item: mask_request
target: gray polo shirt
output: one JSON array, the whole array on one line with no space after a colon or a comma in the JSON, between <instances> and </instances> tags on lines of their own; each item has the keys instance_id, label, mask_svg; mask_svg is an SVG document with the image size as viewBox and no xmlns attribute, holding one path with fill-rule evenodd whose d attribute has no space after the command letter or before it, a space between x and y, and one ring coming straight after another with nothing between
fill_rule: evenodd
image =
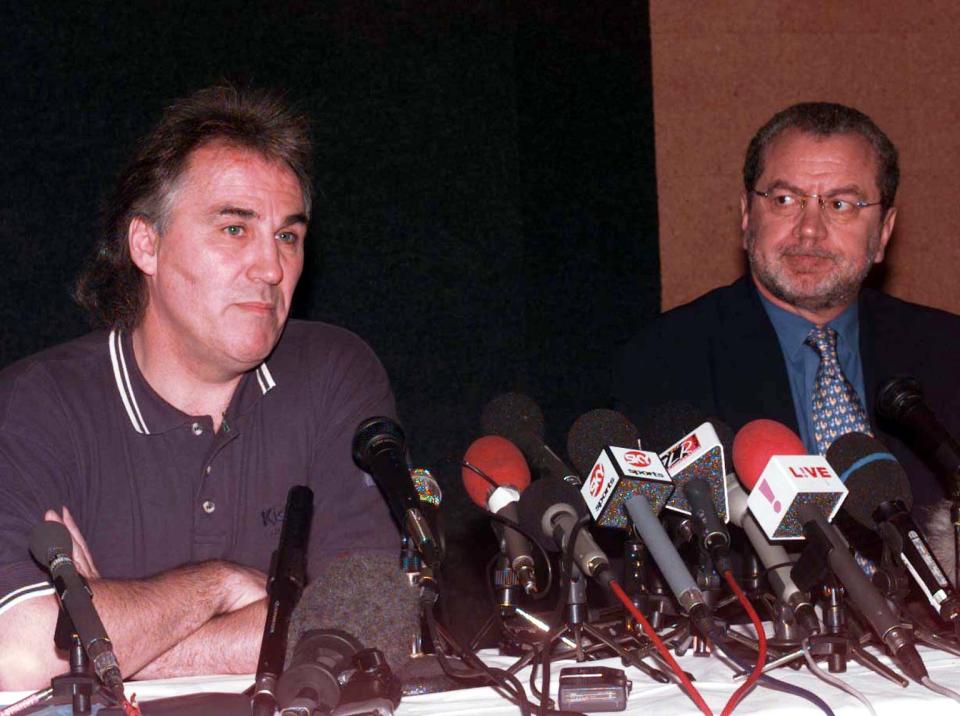
<instances>
[{"instance_id":1,"label":"gray polo shirt","mask_svg":"<svg viewBox=\"0 0 960 716\"><path fill-rule=\"evenodd\" d=\"M67 506L77 521L103 578L142 578L180 565L221 558L267 571L271 553L277 546L287 491L294 484L307 484L316 494L309 555L309 574L317 575L331 555L353 549L398 549L398 534L377 488L353 463L350 444L357 424L373 415L395 416L394 400L384 368L369 347L354 334L326 323L290 321L270 358L242 378L216 434L209 416L188 416L167 403L150 388L137 367L128 333L99 331L24 359L0 372L0 612L25 599L52 592L43 572L28 555L27 536L46 509Z\"/></svg>"}]
</instances>

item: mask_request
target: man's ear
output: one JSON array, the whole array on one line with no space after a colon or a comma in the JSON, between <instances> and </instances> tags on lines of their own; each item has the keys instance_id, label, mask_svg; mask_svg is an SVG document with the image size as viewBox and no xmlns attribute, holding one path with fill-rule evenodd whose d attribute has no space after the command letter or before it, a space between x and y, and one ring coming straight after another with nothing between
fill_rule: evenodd
<instances>
[{"instance_id":1,"label":"man's ear","mask_svg":"<svg viewBox=\"0 0 960 716\"><path fill-rule=\"evenodd\" d=\"M154 225L142 216L136 216L131 220L128 230L127 240L132 261L145 275L150 276L155 275L159 245L159 234Z\"/></svg>"},{"instance_id":2,"label":"man's ear","mask_svg":"<svg viewBox=\"0 0 960 716\"><path fill-rule=\"evenodd\" d=\"M749 225L750 197L745 193L741 193L740 198L741 223L742 239L743 248L746 249L746 238Z\"/></svg>"},{"instance_id":3,"label":"man's ear","mask_svg":"<svg viewBox=\"0 0 960 716\"><path fill-rule=\"evenodd\" d=\"M874 263L878 264L882 262L885 256L885 252L893 232L897 211L896 207L890 207L887 211L880 228L879 240L879 247L878 252L874 259Z\"/></svg>"}]
</instances>

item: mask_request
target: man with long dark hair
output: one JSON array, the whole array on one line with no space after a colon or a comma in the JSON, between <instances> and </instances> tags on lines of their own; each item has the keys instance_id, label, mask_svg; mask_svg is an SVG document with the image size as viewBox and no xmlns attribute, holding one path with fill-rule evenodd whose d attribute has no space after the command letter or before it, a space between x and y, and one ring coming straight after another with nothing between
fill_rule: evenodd
<instances>
[{"instance_id":1,"label":"man with long dark hair","mask_svg":"<svg viewBox=\"0 0 960 716\"><path fill-rule=\"evenodd\" d=\"M63 521L73 535L75 562L88 579L124 674L143 677L254 671L265 617L265 573L278 538L286 492L294 484L309 484L317 495L309 570L315 575L324 557L349 549L398 549L398 539L380 495L350 459L352 431L366 416L395 414L393 396L383 367L368 346L350 332L326 324L287 321L292 295L304 265L304 245L311 208L310 145L307 120L269 93L214 87L198 92L170 107L120 176L100 244L77 286L77 298L105 328L23 360L0 373L0 689L34 688L66 669L65 654L54 649L52 637L59 607L44 573L27 555L26 537L39 518Z\"/></svg>"}]
</instances>

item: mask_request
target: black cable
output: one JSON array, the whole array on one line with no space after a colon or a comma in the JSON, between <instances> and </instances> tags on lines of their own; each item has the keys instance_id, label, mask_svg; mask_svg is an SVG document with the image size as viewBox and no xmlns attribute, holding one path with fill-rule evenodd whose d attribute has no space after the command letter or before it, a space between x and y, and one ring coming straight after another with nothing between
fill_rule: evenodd
<instances>
[{"instance_id":1,"label":"black cable","mask_svg":"<svg viewBox=\"0 0 960 716\"><path fill-rule=\"evenodd\" d=\"M514 676L500 670L489 667L478 658L462 647L451 634L447 634L448 639L464 661L473 661L475 670L459 671L449 663L446 656L438 646L441 642L435 616L433 615L431 606L427 606L424 610L428 630L435 645L435 652L441 668L448 677L458 681L474 681L479 677L484 679L495 689L504 694L507 699L519 707L523 716L531 716L531 705L521 684ZM476 673L477 666L482 673Z\"/></svg>"},{"instance_id":2,"label":"black cable","mask_svg":"<svg viewBox=\"0 0 960 716\"><path fill-rule=\"evenodd\" d=\"M516 522L510 519L486 510L490 518L520 533L537 548L542 556L547 569L547 577L546 584L542 587L538 587L538 591L528 597L532 600L537 601L545 598L552 587L553 581L553 573L550 558L538 539ZM495 488L502 487L480 468L462 459L460 464L475 473Z\"/></svg>"},{"instance_id":3,"label":"black cable","mask_svg":"<svg viewBox=\"0 0 960 716\"><path fill-rule=\"evenodd\" d=\"M445 674L454 680L473 680L481 678L488 682L493 688L503 692L506 698L519 707L524 716L530 715L529 709L532 707L520 682L513 674L506 670L487 666L481 659L461 645L449 632L448 639L453 647L460 653L462 660L474 662L480 669L468 669L458 673L441 650L437 650L436 656ZM426 619L428 629L434 642L438 643L439 635L436 618L427 606ZM587 716L580 712L549 709L537 709L538 716Z\"/></svg>"}]
</instances>

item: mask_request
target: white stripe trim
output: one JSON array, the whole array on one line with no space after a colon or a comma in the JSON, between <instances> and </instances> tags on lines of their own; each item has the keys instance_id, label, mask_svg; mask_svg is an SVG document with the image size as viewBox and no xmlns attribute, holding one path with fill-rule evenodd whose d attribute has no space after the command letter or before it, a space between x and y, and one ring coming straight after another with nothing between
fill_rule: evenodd
<instances>
[{"instance_id":1,"label":"white stripe trim","mask_svg":"<svg viewBox=\"0 0 960 716\"><path fill-rule=\"evenodd\" d=\"M36 597L44 596L55 593L54 587L48 582L44 581L17 589L0 599L0 615L17 604L22 603Z\"/></svg>"},{"instance_id":2,"label":"white stripe trim","mask_svg":"<svg viewBox=\"0 0 960 716\"><path fill-rule=\"evenodd\" d=\"M149 434L142 417L131 386L121 343L120 332L114 328L109 335L109 346L112 365L119 394L133 426L136 431L141 434Z\"/></svg>"},{"instance_id":3,"label":"white stripe trim","mask_svg":"<svg viewBox=\"0 0 960 716\"><path fill-rule=\"evenodd\" d=\"M257 368L257 375L260 385L262 393L265 394L277 385L265 362Z\"/></svg>"}]
</instances>

